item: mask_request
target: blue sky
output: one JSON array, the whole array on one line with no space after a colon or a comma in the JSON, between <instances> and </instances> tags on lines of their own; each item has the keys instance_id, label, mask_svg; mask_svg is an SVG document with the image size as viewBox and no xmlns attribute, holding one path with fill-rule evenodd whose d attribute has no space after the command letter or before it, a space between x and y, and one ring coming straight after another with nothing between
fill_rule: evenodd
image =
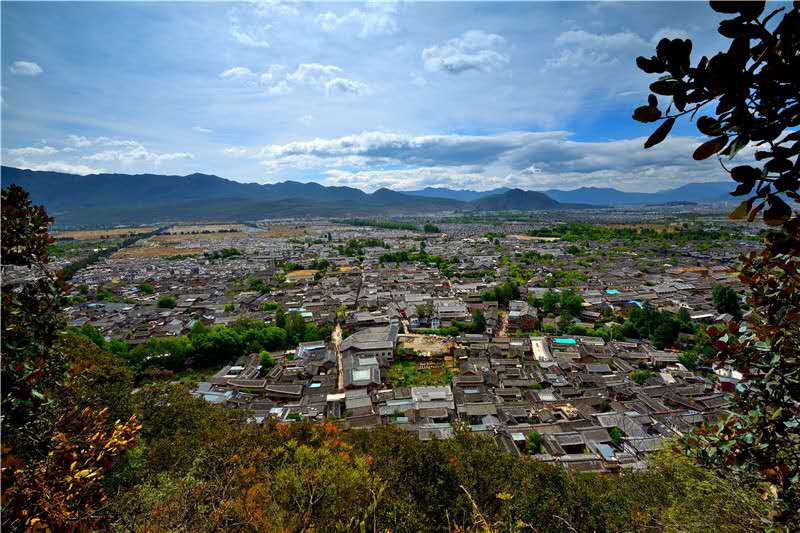
<instances>
[{"instance_id":1,"label":"blue sky","mask_svg":"<svg viewBox=\"0 0 800 533\"><path fill-rule=\"evenodd\" d=\"M2 3L2 164L77 173L110 172L170 174L209 173L244 182L310 181L372 190L386 186L399 190L436 186L484 190L506 185L534 189L610 186L632 191L660 190L691 182L723 179L717 161L693 162L690 155L699 138L691 126L677 126L669 140L645 153L641 143L654 127L633 122L630 112L645 100L650 80L633 65L636 55L651 55L660 37L692 37L695 59L727 46L715 29L720 18L704 3L571 2L567 3L275 3Z\"/></svg>"}]
</instances>

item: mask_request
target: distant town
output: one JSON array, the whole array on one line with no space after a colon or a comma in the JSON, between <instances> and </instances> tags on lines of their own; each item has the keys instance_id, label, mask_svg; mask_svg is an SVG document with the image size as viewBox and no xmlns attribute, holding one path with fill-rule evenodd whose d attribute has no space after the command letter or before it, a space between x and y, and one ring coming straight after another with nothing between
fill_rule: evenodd
<instances>
[{"instance_id":1,"label":"distant town","mask_svg":"<svg viewBox=\"0 0 800 533\"><path fill-rule=\"evenodd\" d=\"M585 472L644 468L646 456L701 423L715 420L728 403L725 392L735 385L737 374L696 364L706 346L697 326L743 316L735 267L739 255L757 247L758 226L735 224L714 208L681 205L572 211L338 220L273 220L239 224L207 224L136 227L57 232L50 252L52 269L65 269L71 286L66 313L69 327L124 358L137 374L137 382L172 381L185 384L194 395L222 408L248 410L250 423L330 420L347 429L395 425L425 440L450 438L460 426L492 437L500 449Z\"/></svg>"}]
</instances>

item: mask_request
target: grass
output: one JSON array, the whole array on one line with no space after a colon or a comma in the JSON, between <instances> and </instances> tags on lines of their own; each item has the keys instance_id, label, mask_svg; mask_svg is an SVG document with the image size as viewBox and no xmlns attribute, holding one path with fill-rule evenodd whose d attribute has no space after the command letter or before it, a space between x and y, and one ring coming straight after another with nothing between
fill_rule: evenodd
<instances>
[{"instance_id":1,"label":"grass","mask_svg":"<svg viewBox=\"0 0 800 533\"><path fill-rule=\"evenodd\" d=\"M401 361L393 364L389 370L389 376L391 387L406 387L426 385L442 385L451 383L453 376L449 369L443 366L433 369L419 369L415 361Z\"/></svg>"}]
</instances>

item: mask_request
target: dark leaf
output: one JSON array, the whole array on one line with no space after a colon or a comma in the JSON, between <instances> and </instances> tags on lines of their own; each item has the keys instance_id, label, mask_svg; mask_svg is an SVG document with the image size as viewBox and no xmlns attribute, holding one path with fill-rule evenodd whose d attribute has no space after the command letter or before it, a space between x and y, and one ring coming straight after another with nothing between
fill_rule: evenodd
<instances>
[{"instance_id":1,"label":"dark leaf","mask_svg":"<svg viewBox=\"0 0 800 533\"><path fill-rule=\"evenodd\" d=\"M730 193L733 196L741 196L747 194L751 192L756 182L752 181L750 182L740 183L734 191Z\"/></svg>"},{"instance_id":2,"label":"dark leaf","mask_svg":"<svg viewBox=\"0 0 800 533\"><path fill-rule=\"evenodd\" d=\"M662 73L665 69L665 64L656 57L648 58L641 56L636 58L636 63L639 69L649 74L658 73Z\"/></svg>"},{"instance_id":3,"label":"dark leaf","mask_svg":"<svg viewBox=\"0 0 800 533\"><path fill-rule=\"evenodd\" d=\"M696 160L703 160L715 154L724 148L728 140L728 135L723 135L700 145L693 154L693 158Z\"/></svg>"},{"instance_id":4,"label":"dark leaf","mask_svg":"<svg viewBox=\"0 0 800 533\"><path fill-rule=\"evenodd\" d=\"M678 85L678 82L670 79L671 80L661 80L654 82L650 85L650 90L656 94L665 95L673 95Z\"/></svg>"},{"instance_id":5,"label":"dark leaf","mask_svg":"<svg viewBox=\"0 0 800 533\"><path fill-rule=\"evenodd\" d=\"M647 149L663 141L666 137L672 128L675 122L675 118L668 118L656 129L646 141L643 148Z\"/></svg>"},{"instance_id":6,"label":"dark leaf","mask_svg":"<svg viewBox=\"0 0 800 533\"><path fill-rule=\"evenodd\" d=\"M657 98L655 95L651 94L648 97L648 104L652 107L658 107L658 103Z\"/></svg>"},{"instance_id":7,"label":"dark leaf","mask_svg":"<svg viewBox=\"0 0 800 533\"><path fill-rule=\"evenodd\" d=\"M764 211L764 220L766 224L773 226L777 226L782 224L790 219L792 214L791 207L779 197L775 195L773 195L768 198L769 208Z\"/></svg>"},{"instance_id":8,"label":"dark leaf","mask_svg":"<svg viewBox=\"0 0 800 533\"><path fill-rule=\"evenodd\" d=\"M748 222L753 222L758 214L764 207L766 204L766 202L762 202L753 208L748 216Z\"/></svg>"},{"instance_id":9,"label":"dark leaf","mask_svg":"<svg viewBox=\"0 0 800 533\"><path fill-rule=\"evenodd\" d=\"M765 169L769 172L778 173L782 173L791 170L793 165L791 161L787 159L772 159L765 164Z\"/></svg>"},{"instance_id":10,"label":"dark leaf","mask_svg":"<svg viewBox=\"0 0 800 533\"><path fill-rule=\"evenodd\" d=\"M661 111L657 108L650 106L640 106L634 111L633 116L634 119L640 122L646 122L644 123L654 122L661 117Z\"/></svg>"},{"instance_id":11,"label":"dark leaf","mask_svg":"<svg viewBox=\"0 0 800 533\"><path fill-rule=\"evenodd\" d=\"M715 119L707 116L703 116L698 119L697 123L697 127L700 132L706 135L711 136L717 136L722 133L719 122Z\"/></svg>"},{"instance_id":12,"label":"dark leaf","mask_svg":"<svg viewBox=\"0 0 800 533\"><path fill-rule=\"evenodd\" d=\"M740 2L732 1L710 1L710 7L715 11L719 13L730 14L734 14L739 13L739 9L737 5Z\"/></svg>"},{"instance_id":13,"label":"dark leaf","mask_svg":"<svg viewBox=\"0 0 800 533\"><path fill-rule=\"evenodd\" d=\"M739 220L745 218L748 214L753 203L753 199L749 199L742 202L738 205L736 209L729 214L729 218L735 220Z\"/></svg>"},{"instance_id":14,"label":"dark leaf","mask_svg":"<svg viewBox=\"0 0 800 533\"><path fill-rule=\"evenodd\" d=\"M742 165L733 168L731 171L731 175L734 180L740 183L744 183L753 182L762 176L761 170L748 165Z\"/></svg>"}]
</instances>

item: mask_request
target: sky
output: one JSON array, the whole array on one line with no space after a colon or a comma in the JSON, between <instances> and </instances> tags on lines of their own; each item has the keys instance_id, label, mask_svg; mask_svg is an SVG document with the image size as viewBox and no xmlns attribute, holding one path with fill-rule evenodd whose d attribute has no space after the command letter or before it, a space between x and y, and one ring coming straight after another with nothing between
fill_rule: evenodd
<instances>
[{"instance_id":1,"label":"sky","mask_svg":"<svg viewBox=\"0 0 800 533\"><path fill-rule=\"evenodd\" d=\"M646 152L641 145L655 126L632 121L632 109L645 103L652 76L639 72L634 63L636 55L652 55L660 38L693 38L693 60L728 47L715 30L721 18L703 2L550 2L198 3L52 3L2 2L2 160L4 165L82 174L107 172L182 175L200 172L244 182L312 181L373 191L384 186L403 191L431 187L480 190L512 186L532 190L614 187L628 191L657 191L689 183L726 179L716 159L695 163L690 154L701 138L691 124L677 124L668 140Z\"/></svg>"}]
</instances>

